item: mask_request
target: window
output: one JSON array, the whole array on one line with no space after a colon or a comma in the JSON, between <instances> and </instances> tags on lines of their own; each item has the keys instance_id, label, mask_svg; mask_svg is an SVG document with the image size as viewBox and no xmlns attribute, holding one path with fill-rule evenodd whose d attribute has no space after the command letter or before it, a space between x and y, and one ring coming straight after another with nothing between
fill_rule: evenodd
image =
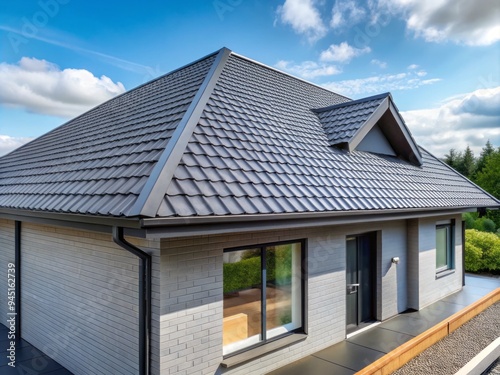
<instances>
[{"instance_id":1,"label":"window","mask_svg":"<svg viewBox=\"0 0 500 375\"><path fill-rule=\"evenodd\" d=\"M453 260L453 242L454 226L452 222L447 224L443 224L437 225L436 230L436 271L439 272L445 271L454 268Z\"/></svg>"},{"instance_id":2,"label":"window","mask_svg":"<svg viewBox=\"0 0 500 375\"><path fill-rule=\"evenodd\" d=\"M304 241L296 242L257 246L243 249L225 250L223 257L223 355L230 354L265 343L270 340L303 329L303 286L302 267L304 255Z\"/></svg>"}]
</instances>

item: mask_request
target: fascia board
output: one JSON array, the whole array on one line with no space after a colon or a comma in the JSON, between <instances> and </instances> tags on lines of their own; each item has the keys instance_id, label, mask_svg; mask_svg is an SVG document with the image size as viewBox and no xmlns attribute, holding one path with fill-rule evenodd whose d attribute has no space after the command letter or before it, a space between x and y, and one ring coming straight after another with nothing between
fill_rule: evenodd
<instances>
[{"instance_id":1,"label":"fascia board","mask_svg":"<svg viewBox=\"0 0 500 375\"><path fill-rule=\"evenodd\" d=\"M362 210L344 211L314 212L294 213L272 214L240 215L182 217L148 218L141 219L141 227L146 229L156 227L166 227L199 225L215 223L225 224L239 222L243 223L264 222L276 223L281 221L294 220L302 220L307 221L320 218L322 219L327 218L368 216L385 215L392 215L411 214L415 213L419 214L423 214L427 212L440 212L454 210L465 212L470 210L474 211L479 207L467 206L462 207L445 207L441 208L437 207L412 209L413 208L403 209Z\"/></svg>"},{"instance_id":2,"label":"fascia board","mask_svg":"<svg viewBox=\"0 0 500 375\"><path fill-rule=\"evenodd\" d=\"M205 223L187 225L165 226L145 228L146 232L146 238L150 239L222 234L228 233L249 232L255 232L259 231L318 227L335 225L364 224L370 222L377 222L393 220L399 220L460 214L464 212L474 211L474 208L464 208L454 209L450 208L443 210L421 210L396 212L390 212L375 214L366 211L355 215L351 215L344 213L336 216L320 215L306 219L300 217L300 214L296 219L278 220L238 221L232 221Z\"/></svg>"}]
</instances>

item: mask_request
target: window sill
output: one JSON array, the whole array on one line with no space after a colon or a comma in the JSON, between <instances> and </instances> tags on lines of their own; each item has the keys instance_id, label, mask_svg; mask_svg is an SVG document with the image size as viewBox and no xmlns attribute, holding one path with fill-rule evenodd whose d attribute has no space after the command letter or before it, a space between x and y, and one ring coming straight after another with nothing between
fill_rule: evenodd
<instances>
[{"instance_id":1,"label":"window sill","mask_svg":"<svg viewBox=\"0 0 500 375\"><path fill-rule=\"evenodd\" d=\"M455 269L448 269L446 270L440 271L436 273L436 279L439 279L455 273Z\"/></svg>"},{"instance_id":2,"label":"window sill","mask_svg":"<svg viewBox=\"0 0 500 375\"><path fill-rule=\"evenodd\" d=\"M225 368L229 368L257 358L264 355L303 340L307 338L307 334L293 334L280 339L276 340L260 346L249 350L243 353L237 354L226 359L221 362L221 366Z\"/></svg>"}]
</instances>

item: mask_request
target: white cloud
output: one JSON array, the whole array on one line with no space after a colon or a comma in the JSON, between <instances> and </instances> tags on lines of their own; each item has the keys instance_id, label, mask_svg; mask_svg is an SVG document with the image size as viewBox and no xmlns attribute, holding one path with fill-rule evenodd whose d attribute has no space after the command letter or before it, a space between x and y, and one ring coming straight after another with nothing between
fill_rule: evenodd
<instances>
[{"instance_id":1,"label":"white cloud","mask_svg":"<svg viewBox=\"0 0 500 375\"><path fill-rule=\"evenodd\" d=\"M467 94L456 96L445 101L438 108L425 109L402 112L402 116L419 144L438 156L443 156L452 148L463 150L468 144L477 155L488 139L496 146L500 146L500 86L488 89L479 89Z\"/></svg>"},{"instance_id":2,"label":"white cloud","mask_svg":"<svg viewBox=\"0 0 500 375\"><path fill-rule=\"evenodd\" d=\"M8 153L28 142L32 140L33 140L33 138L25 137L13 137L6 135L0 135L0 155L3 155Z\"/></svg>"},{"instance_id":3,"label":"white cloud","mask_svg":"<svg viewBox=\"0 0 500 375\"><path fill-rule=\"evenodd\" d=\"M334 65L320 64L313 61L305 61L299 64L295 64L290 61L280 60L274 66L279 69L290 73L296 75L305 79L313 79L322 76L328 76L337 74L342 73L340 69Z\"/></svg>"},{"instance_id":4,"label":"white cloud","mask_svg":"<svg viewBox=\"0 0 500 375\"><path fill-rule=\"evenodd\" d=\"M413 32L416 37L421 37L430 42L442 42L450 40L454 42L469 45L490 45L500 40L500 24L498 20L498 0L483 0L479 2L468 0L378 0L378 11L387 12L401 16L405 20L407 29Z\"/></svg>"},{"instance_id":5,"label":"white cloud","mask_svg":"<svg viewBox=\"0 0 500 375\"><path fill-rule=\"evenodd\" d=\"M338 29L343 27L347 25L351 27L353 25L359 22L365 18L366 12L364 8L358 6L355 1L351 0L336 0L336 1L332 9L332 17L330 22L330 26L334 29Z\"/></svg>"},{"instance_id":6,"label":"white cloud","mask_svg":"<svg viewBox=\"0 0 500 375\"><path fill-rule=\"evenodd\" d=\"M323 22L319 11L315 5L315 0L286 0L284 4L278 7L277 12L278 16L284 24L289 24L297 33L305 35L311 43L312 43L320 39L327 33L327 29Z\"/></svg>"},{"instance_id":7,"label":"white cloud","mask_svg":"<svg viewBox=\"0 0 500 375\"><path fill-rule=\"evenodd\" d=\"M347 42L343 42L338 45L333 44L329 46L327 50L322 51L320 55L320 61L330 62L334 61L336 62L347 63L353 58L370 52L372 50L368 47L361 48L357 48L350 46Z\"/></svg>"},{"instance_id":8,"label":"white cloud","mask_svg":"<svg viewBox=\"0 0 500 375\"><path fill-rule=\"evenodd\" d=\"M426 85L431 85L442 80L438 78L434 78L426 80L422 80L418 73L413 71L394 74L386 74L357 79L329 82L321 85L337 93L350 97L353 96L363 97L384 92L391 91L414 89Z\"/></svg>"},{"instance_id":9,"label":"white cloud","mask_svg":"<svg viewBox=\"0 0 500 375\"><path fill-rule=\"evenodd\" d=\"M385 69L387 67L387 63L379 60L377 59L372 59L371 62L371 64L375 65L382 69Z\"/></svg>"},{"instance_id":10,"label":"white cloud","mask_svg":"<svg viewBox=\"0 0 500 375\"><path fill-rule=\"evenodd\" d=\"M47 61L34 58L23 57L17 64L0 63L0 104L6 106L25 109L30 112L66 117L73 117L80 114L96 105L124 92L125 88L120 82L114 83L111 79L104 75L98 78L88 71L83 69L66 69L62 70L56 65Z\"/></svg>"}]
</instances>

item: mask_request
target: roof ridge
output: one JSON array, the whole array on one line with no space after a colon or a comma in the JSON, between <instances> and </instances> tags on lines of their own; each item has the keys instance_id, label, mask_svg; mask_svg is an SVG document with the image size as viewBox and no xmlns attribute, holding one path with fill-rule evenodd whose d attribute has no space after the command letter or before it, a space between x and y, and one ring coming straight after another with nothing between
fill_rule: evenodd
<instances>
[{"instance_id":1,"label":"roof ridge","mask_svg":"<svg viewBox=\"0 0 500 375\"><path fill-rule=\"evenodd\" d=\"M327 111L334 109L352 105L369 101L373 100L380 99L387 97L392 97L389 91L384 93L380 94L355 100L353 100L337 104L326 107L311 109L314 113L319 113Z\"/></svg>"},{"instance_id":2,"label":"roof ridge","mask_svg":"<svg viewBox=\"0 0 500 375\"><path fill-rule=\"evenodd\" d=\"M147 181L132 208L128 216L142 216L155 217L175 171L176 167L180 161L187 145L195 128L198 123L204 108L210 97L224 67L232 51L224 47L217 52L217 55L211 67L188 108L180 121L152 171ZM212 54L205 57L206 58L214 55Z\"/></svg>"}]
</instances>

